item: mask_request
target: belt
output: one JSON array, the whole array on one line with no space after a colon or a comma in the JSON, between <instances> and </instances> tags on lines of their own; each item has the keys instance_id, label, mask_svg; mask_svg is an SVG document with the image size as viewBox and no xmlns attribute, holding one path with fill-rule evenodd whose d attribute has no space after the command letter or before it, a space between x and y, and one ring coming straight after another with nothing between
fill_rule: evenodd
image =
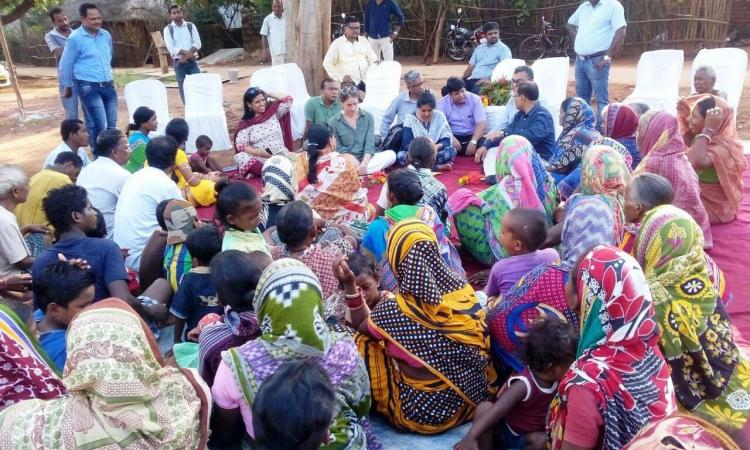
<instances>
[{"instance_id":1,"label":"belt","mask_svg":"<svg viewBox=\"0 0 750 450\"><path fill-rule=\"evenodd\" d=\"M587 55L578 55L577 58L581 60L587 60L598 57L606 55L607 51L602 51L593 54Z\"/></svg>"},{"instance_id":2,"label":"belt","mask_svg":"<svg viewBox=\"0 0 750 450\"><path fill-rule=\"evenodd\" d=\"M109 87L113 86L113 81L97 82L88 81L84 80L75 80L75 83L80 84L86 84L99 87Z\"/></svg>"}]
</instances>

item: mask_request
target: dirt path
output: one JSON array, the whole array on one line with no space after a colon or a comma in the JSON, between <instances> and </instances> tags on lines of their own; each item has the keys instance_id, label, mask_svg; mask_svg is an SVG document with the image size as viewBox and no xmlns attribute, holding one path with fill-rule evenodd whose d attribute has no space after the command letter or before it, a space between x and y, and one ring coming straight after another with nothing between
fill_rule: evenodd
<instances>
[{"instance_id":1,"label":"dirt path","mask_svg":"<svg viewBox=\"0 0 750 450\"><path fill-rule=\"evenodd\" d=\"M64 116L59 100L55 70L51 68L19 67L20 83L27 115L26 122L20 122L14 94L11 88L0 89L0 122L5 125L0 131L0 162L19 164L30 173L40 170L42 162L48 153L59 141L59 124ZM208 71L218 73L226 78L228 68L240 68L240 77L247 76L236 84L224 84L225 101L229 102L226 112L230 129L234 127L242 114L241 97L248 85L249 75L263 66L207 66ZM447 63L431 66L420 65L417 57L401 61L404 71L414 68L423 72L427 86L439 92L447 77L462 74L464 65ZM610 78L610 96L613 101L624 99L634 88L636 60L620 60L613 66ZM748 71L737 123L742 139L750 139L750 71ZM168 91L171 117L182 117L184 110L176 89L171 87ZM128 122L127 111L121 88L119 91L120 99L119 103L118 128L125 130ZM680 92L686 95L690 82L690 63L686 62L684 66ZM155 73L152 68L137 69L116 69L117 72ZM231 158L230 152L216 152L219 159L228 163ZM568 90L569 94L575 93L572 69Z\"/></svg>"}]
</instances>

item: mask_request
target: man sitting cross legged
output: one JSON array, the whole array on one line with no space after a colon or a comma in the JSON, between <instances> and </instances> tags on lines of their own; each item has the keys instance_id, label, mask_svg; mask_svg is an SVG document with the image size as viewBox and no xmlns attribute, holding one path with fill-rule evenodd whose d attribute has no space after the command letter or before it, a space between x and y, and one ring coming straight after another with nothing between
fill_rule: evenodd
<instances>
[{"instance_id":1,"label":"man sitting cross legged","mask_svg":"<svg viewBox=\"0 0 750 450\"><path fill-rule=\"evenodd\" d=\"M466 90L464 81L457 77L450 77L445 87L446 95L438 103L437 108L443 112L447 119L453 134L452 145L460 155L474 156L486 129L486 115L480 97Z\"/></svg>"}]
</instances>

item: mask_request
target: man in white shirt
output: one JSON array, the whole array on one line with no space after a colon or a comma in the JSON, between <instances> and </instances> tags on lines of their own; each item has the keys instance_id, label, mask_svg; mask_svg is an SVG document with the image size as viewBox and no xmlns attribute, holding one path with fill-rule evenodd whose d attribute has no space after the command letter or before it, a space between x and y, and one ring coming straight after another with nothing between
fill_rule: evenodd
<instances>
[{"instance_id":1,"label":"man in white shirt","mask_svg":"<svg viewBox=\"0 0 750 450\"><path fill-rule=\"evenodd\" d=\"M89 143L89 136L87 130L82 121L75 119L67 119L62 121L60 129L61 136L63 141L49 153L43 164L42 169L53 165L55 160L59 154L65 151L75 151L82 161L85 168L91 161L84 147Z\"/></svg>"},{"instance_id":2,"label":"man in white shirt","mask_svg":"<svg viewBox=\"0 0 750 450\"><path fill-rule=\"evenodd\" d=\"M183 82L187 75L200 73L200 68L197 62L197 54L201 47L201 40L197 29L193 23L185 21L179 5L173 4L169 8L169 12L172 22L165 27L163 33L165 43L172 59L181 98L184 104Z\"/></svg>"},{"instance_id":3,"label":"man in white shirt","mask_svg":"<svg viewBox=\"0 0 750 450\"><path fill-rule=\"evenodd\" d=\"M82 170L78 177L76 184L86 189L91 205L102 213L106 226L108 240L113 238L114 217L118 199L126 182L131 174L121 166L128 161L130 152L126 136L118 129L108 129L99 134L94 152L96 159Z\"/></svg>"},{"instance_id":4,"label":"man in white shirt","mask_svg":"<svg viewBox=\"0 0 750 450\"><path fill-rule=\"evenodd\" d=\"M272 6L272 13L264 18L260 32L261 36L263 53L263 62L270 60L273 66L278 65L285 64L286 60L286 48L285 41L286 35L285 18L283 14L283 6L281 0L274 0Z\"/></svg>"},{"instance_id":5,"label":"man in white shirt","mask_svg":"<svg viewBox=\"0 0 750 450\"><path fill-rule=\"evenodd\" d=\"M344 34L332 42L324 58L323 65L330 78L343 83L355 83L361 91L365 91L364 79L368 68L371 64L380 63L366 38L360 36L360 27L359 19L353 16L346 16L343 27Z\"/></svg>"},{"instance_id":6,"label":"man in white shirt","mask_svg":"<svg viewBox=\"0 0 750 450\"><path fill-rule=\"evenodd\" d=\"M58 67L63 50L69 37L73 30L70 28L67 16L58 6L49 11L50 18L54 26L53 29L45 34L45 40L50 51L54 56L56 63ZM58 82L62 105L66 112L66 119L78 119L78 96L76 91L68 98L63 98L64 87L61 82L58 73Z\"/></svg>"},{"instance_id":7,"label":"man in white shirt","mask_svg":"<svg viewBox=\"0 0 750 450\"><path fill-rule=\"evenodd\" d=\"M593 92L597 99L597 127L601 130L602 113L608 102L608 81L611 62L611 58L620 48L625 38L627 25L622 5L616 0L586 0L580 5L569 19L566 27L574 40L574 48L577 55L575 68L576 88L576 95L590 103Z\"/></svg>"},{"instance_id":8,"label":"man in white shirt","mask_svg":"<svg viewBox=\"0 0 750 450\"><path fill-rule=\"evenodd\" d=\"M180 190L169 175L174 171L178 144L171 136L160 136L152 139L147 145L146 152L148 167L143 168L132 174L126 182L119 196L114 218L114 240L120 248L129 250L129 255L126 259L126 265L136 270L140 268L141 255L146 244L153 231L159 226L156 217L156 207L162 200L179 199L183 198Z\"/></svg>"}]
</instances>

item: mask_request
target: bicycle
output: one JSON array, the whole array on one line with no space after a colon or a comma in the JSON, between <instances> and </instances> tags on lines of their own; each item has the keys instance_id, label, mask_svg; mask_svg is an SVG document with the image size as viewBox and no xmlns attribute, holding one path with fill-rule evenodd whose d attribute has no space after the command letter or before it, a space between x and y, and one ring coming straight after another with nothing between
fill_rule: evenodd
<instances>
[{"instance_id":1,"label":"bicycle","mask_svg":"<svg viewBox=\"0 0 750 450\"><path fill-rule=\"evenodd\" d=\"M565 56L574 59L575 55L572 49L568 33L564 27L560 28L555 28L544 16L541 18L542 24L540 33L526 37L519 45L519 56L526 61L534 61L547 56Z\"/></svg>"}]
</instances>

